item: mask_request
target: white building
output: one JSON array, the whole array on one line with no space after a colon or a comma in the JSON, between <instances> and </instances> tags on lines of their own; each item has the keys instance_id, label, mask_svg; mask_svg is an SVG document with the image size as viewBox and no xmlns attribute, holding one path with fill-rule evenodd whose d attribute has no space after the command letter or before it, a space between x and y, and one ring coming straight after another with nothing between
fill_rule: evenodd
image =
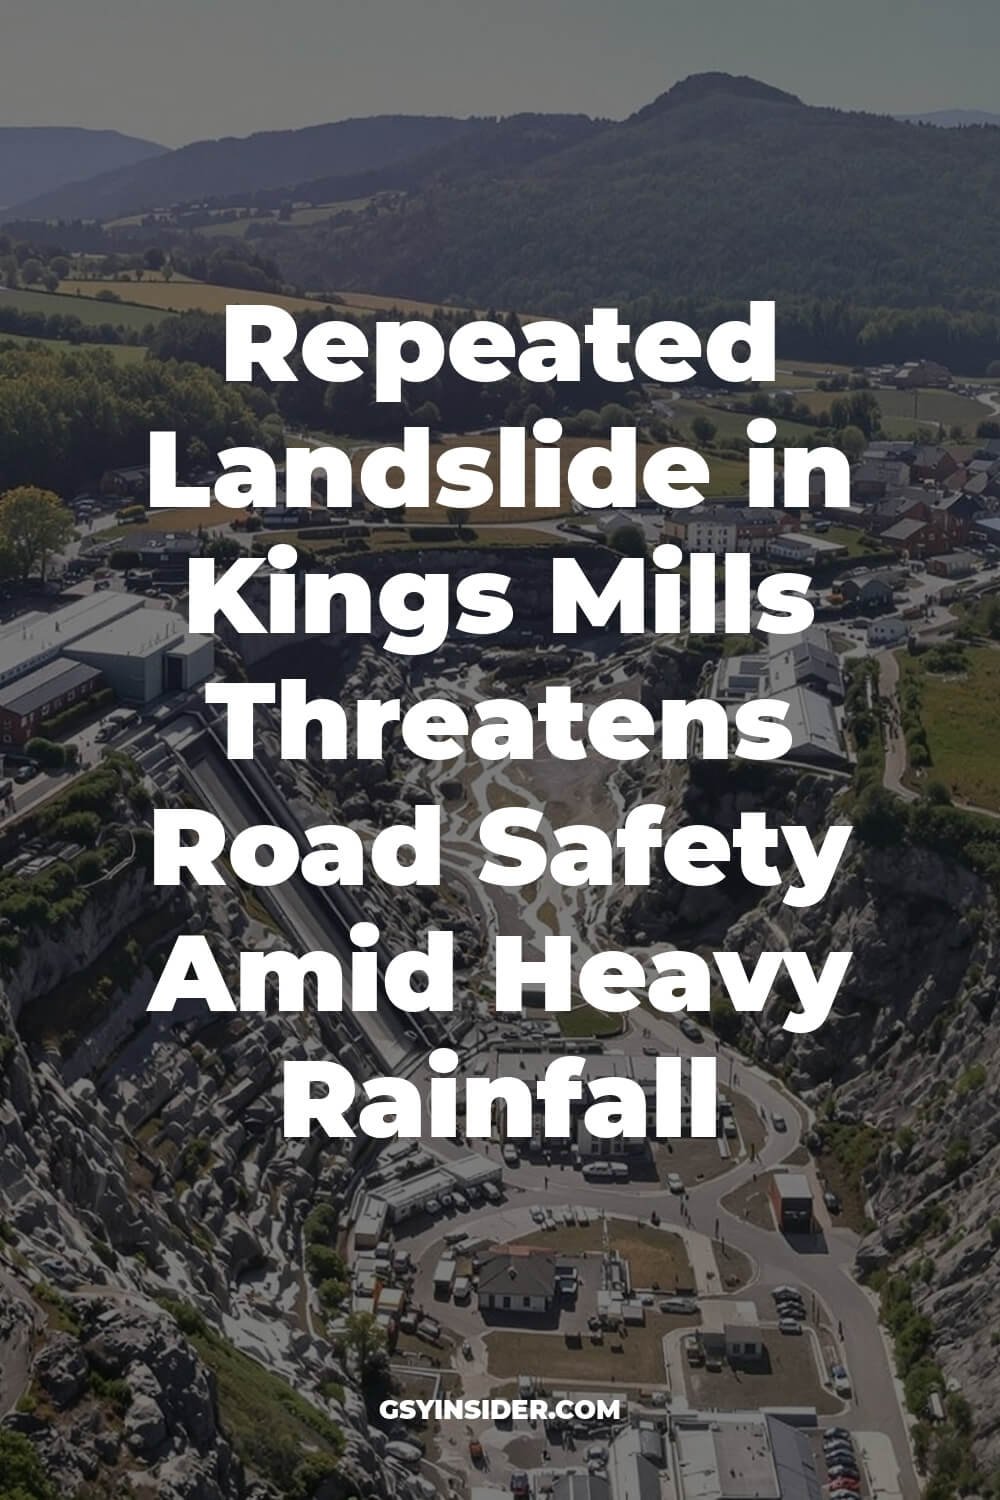
<instances>
[{"instance_id":1,"label":"white building","mask_svg":"<svg viewBox=\"0 0 1000 1500\"><path fill-rule=\"evenodd\" d=\"M145 705L167 692L188 689L204 681L214 671L214 637L189 634L182 617L169 610L145 607L115 619L63 649L67 656L98 668L121 700Z\"/></svg>"},{"instance_id":2,"label":"white building","mask_svg":"<svg viewBox=\"0 0 1000 1500\"><path fill-rule=\"evenodd\" d=\"M871 621L867 628L867 643L870 647L902 644L908 639L909 629L908 623L896 614Z\"/></svg>"}]
</instances>

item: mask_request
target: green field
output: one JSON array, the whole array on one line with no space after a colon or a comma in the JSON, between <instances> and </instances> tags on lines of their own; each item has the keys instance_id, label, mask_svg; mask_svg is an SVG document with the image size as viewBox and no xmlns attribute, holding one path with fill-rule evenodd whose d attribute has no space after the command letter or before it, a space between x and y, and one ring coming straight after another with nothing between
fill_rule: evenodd
<instances>
[{"instance_id":1,"label":"green field","mask_svg":"<svg viewBox=\"0 0 1000 1500\"><path fill-rule=\"evenodd\" d=\"M48 316L75 316L86 324L107 324L128 329L142 329L161 320L165 313L155 307L136 305L130 301L110 302L95 299L95 293L103 288L101 283L88 283L95 289L84 297L61 292L52 293L19 289L0 289L0 307L14 307L27 312L35 312ZM121 282L110 287L120 295L132 294L133 287Z\"/></svg>"},{"instance_id":2,"label":"green field","mask_svg":"<svg viewBox=\"0 0 1000 1500\"><path fill-rule=\"evenodd\" d=\"M990 411L979 402L946 390L921 390L917 392L874 388L871 393L879 405L884 431L893 436L905 436L921 426L963 426L972 437L979 422L989 418ZM814 412L829 411L833 402L849 393L802 388L796 392L797 398Z\"/></svg>"},{"instance_id":3,"label":"green field","mask_svg":"<svg viewBox=\"0 0 1000 1500\"><path fill-rule=\"evenodd\" d=\"M672 425L679 427L690 437L690 424L695 417L702 416L713 422L717 429L716 441L724 446L735 439L746 440L746 425L752 419L750 414L728 410L707 401L689 400L682 398L668 405L664 412L665 419ZM802 424L779 419L776 424L778 441L783 444L795 444L810 435L812 430Z\"/></svg>"},{"instance_id":4,"label":"green field","mask_svg":"<svg viewBox=\"0 0 1000 1500\"><path fill-rule=\"evenodd\" d=\"M177 277L168 282L160 278L149 277L140 282L85 280L66 280L61 285L64 290L54 294L15 292L12 297L42 298L42 303L25 303L47 312L74 312L86 321L109 322L141 327L157 321L168 313L194 310L220 314L228 304L278 305L292 312L329 310L334 317L338 306L360 312L398 311L417 316L430 316L436 309L436 305L403 297L397 298L361 293L338 293L338 303L333 305L319 299L221 286ZM127 301L120 303L96 302L100 315L93 315L94 300L102 290L110 290Z\"/></svg>"},{"instance_id":5,"label":"green field","mask_svg":"<svg viewBox=\"0 0 1000 1500\"><path fill-rule=\"evenodd\" d=\"M140 362L145 359L147 352L145 346L135 345L97 344L89 343L81 344L63 340L50 340L36 339L29 336L9 333L0 330L0 346L11 343L20 346L36 346L44 349L65 352L79 349L96 350L107 353L118 363L126 364Z\"/></svg>"},{"instance_id":6,"label":"green field","mask_svg":"<svg viewBox=\"0 0 1000 1500\"><path fill-rule=\"evenodd\" d=\"M981 647L967 649L967 672L952 677L928 672L920 660L898 653L901 673L918 681L921 692L921 719L925 728L932 761L925 778L943 781L957 800L993 810L1000 810L1000 758L995 750L1000 729L1000 650Z\"/></svg>"}]
</instances>

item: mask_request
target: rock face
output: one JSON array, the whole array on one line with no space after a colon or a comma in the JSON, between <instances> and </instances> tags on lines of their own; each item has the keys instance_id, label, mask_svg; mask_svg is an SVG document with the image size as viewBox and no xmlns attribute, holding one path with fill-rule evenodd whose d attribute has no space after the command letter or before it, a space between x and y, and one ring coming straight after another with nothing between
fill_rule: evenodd
<instances>
[{"instance_id":1,"label":"rock face","mask_svg":"<svg viewBox=\"0 0 1000 1500\"><path fill-rule=\"evenodd\" d=\"M830 1124L865 1133L872 1145L863 1183L875 1228L860 1242L858 1272L911 1273L916 1307L932 1321L931 1355L972 1406L977 1457L988 1466L1000 1464L1000 1372L989 1330L1000 1327L1000 1090L994 1061L1000 1053L1000 913L994 890L966 866L911 841L881 851L854 840L826 898L812 908L794 909L731 881L702 893L652 888L621 902L612 915L619 935L649 943L683 931L690 946L711 942L740 953L746 963L778 945L805 952L819 965L830 951L849 950L854 956L833 1012L823 1028L804 1036L782 1030L783 1008L774 1002L739 1026L740 1045L786 1079ZM821 778L780 774L754 790L755 806L768 805L773 819L803 822L814 832L828 821L845 820ZM673 792L678 819L697 819L727 831L744 803L746 778L693 770Z\"/></svg>"},{"instance_id":2,"label":"rock face","mask_svg":"<svg viewBox=\"0 0 1000 1500\"><path fill-rule=\"evenodd\" d=\"M280 1068L284 1052L335 1051L339 1041L322 1018L303 1018L301 1029L264 1018L254 1027L236 1019L205 1043L198 1025L158 1027L145 1017L141 1046L128 1046L78 1080L73 1055L23 1044L5 995L0 989L0 1421L27 1437L61 1493L105 1500L131 1495L158 1500L278 1500L294 1483L277 1483L266 1443L250 1452L238 1403L258 1399L257 1379L270 1379L274 1411L299 1400L322 1427L333 1467L307 1491L331 1500L409 1500L413 1481L384 1463L351 1378L328 1343L304 1329L295 1310L302 1265L301 1222L319 1187L328 1198L350 1174L350 1162L309 1142L284 1142L278 1129ZM201 903L190 929L210 930L218 950L254 940L224 892ZM177 1324L182 1306L205 1335L189 1338ZM20 975L19 1004L31 1005L30 983ZM220 1394L219 1369L229 1375L229 1387ZM47 983L54 958L50 954L40 983ZM43 974L30 952L26 969ZM235 1368L246 1389L232 1389ZM322 1393L340 1387L343 1400Z\"/></svg>"}]
</instances>

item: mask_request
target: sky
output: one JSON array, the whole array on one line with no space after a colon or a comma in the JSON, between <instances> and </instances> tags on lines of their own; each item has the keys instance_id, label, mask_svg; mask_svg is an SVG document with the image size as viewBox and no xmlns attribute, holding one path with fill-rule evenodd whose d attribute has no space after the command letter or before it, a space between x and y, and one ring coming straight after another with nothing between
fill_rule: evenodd
<instances>
[{"instance_id":1,"label":"sky","mask_svg":"<svg viewBox=\"0 0 1000 1500\"><path fill-rule=\"evenodd\" d=\"M995 0L951 0L946 6L919 0L707 0L279 0L5 0L0 68L0 124L109 127L174 146L195 139L290 127L376 113L487 114L535 110L623 117L692 72L715 70L749 74L800 95L807 103L898 113L957 107L1000 111L1000 7Z\"/></svg>"}]
</instances>

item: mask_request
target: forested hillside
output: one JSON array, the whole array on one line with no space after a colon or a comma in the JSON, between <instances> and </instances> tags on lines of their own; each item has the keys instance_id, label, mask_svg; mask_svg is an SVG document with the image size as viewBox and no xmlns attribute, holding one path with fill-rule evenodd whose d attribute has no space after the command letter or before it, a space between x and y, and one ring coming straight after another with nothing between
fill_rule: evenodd
<instances>
[{"instance_id":1,"label":"forested hillside","mask_svg":"<svg viewBox=\"0 0 1000 1500\"><path fill-rule=\"evenodd\" d=\"M675 300L836 297L862 306L996 308L998 300L995 247L1000 218L1000 132L989 129L947 131L870 115L813 108L766 86L710 75L688 80L624 123L590 133L580 143L504 173L439 180L375 213L354 216L338 227L306 226L273 238L287 275L304 286L329 286L565 314L599 303L668 305Z\"/></svg>"}]
</instances>

